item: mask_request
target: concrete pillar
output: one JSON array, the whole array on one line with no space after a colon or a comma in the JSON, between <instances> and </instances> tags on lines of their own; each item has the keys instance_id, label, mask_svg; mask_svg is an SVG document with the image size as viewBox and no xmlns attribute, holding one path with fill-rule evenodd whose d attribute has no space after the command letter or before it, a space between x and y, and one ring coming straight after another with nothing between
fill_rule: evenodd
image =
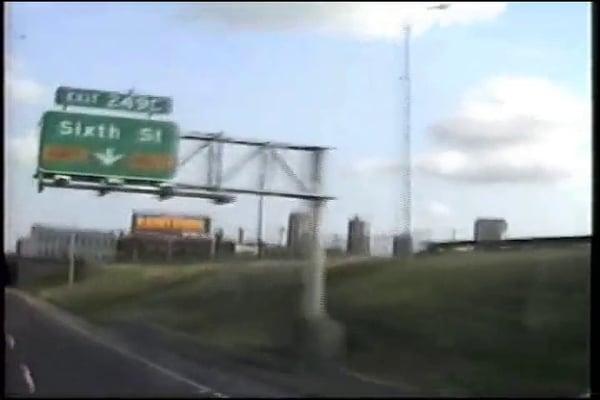
<instances>
[{"instance_id":1,"label":"concrete pillar","mask_svg":"<svg viewBox=\"0 0 600 400\"><path fill-rule=\"evenodd\" d=\"M324 200L312 200L310 204L311 214L310 257L304 268L303 275L304 289L302 301L302 314L299 327L297 327L300 337L300 347L308 362L315 367L324 366L342 357L345 350L345 334L343 326L329 317L326 310L326 288L325 253L320 244L321 230L321 222ZM321 185L323 162L323 151L315 151L313 155L312 177L313 191L317 194L321 194Z\"/></svg>"}]
</instances>

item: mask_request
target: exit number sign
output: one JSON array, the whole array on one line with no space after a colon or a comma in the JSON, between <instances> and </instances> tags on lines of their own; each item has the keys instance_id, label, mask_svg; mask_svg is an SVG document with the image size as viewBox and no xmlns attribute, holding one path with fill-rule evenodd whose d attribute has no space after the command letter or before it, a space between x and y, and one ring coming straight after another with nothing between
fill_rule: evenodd
<instances>
[{"instance_id":1,"label":"exit number sign","mask_svg":"<svg viewBox=\"0 0 600 400\"><path fill-rule=\"evenodd\" d=\"M67 87L60 87L56 90L55 97L55 103L59 105L98 108L111 110L137 112L151 114L169 114L172 110L172 99L168 97L164 97L105 91L73 88Z\"/></svg>"},{"instance_id":2,"label":"exit number sign","mask_svg":"<svg viewBox=\"0 0 600 400\"><path fill-rule=\"evenodd\" d=\"M54 111L48 111L43 115L38 163L38 170L43 173L105 177L116 177L152 181L164 181L172 178L176 169L179 134L177 126L174 122Z\"/></svg>"}]
</instances>

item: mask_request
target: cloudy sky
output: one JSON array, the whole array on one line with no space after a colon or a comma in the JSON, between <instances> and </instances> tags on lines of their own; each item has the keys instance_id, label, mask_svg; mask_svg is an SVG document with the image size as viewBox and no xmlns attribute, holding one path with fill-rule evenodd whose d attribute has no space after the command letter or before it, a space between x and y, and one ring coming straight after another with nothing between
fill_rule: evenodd
<instances>
[{"instance_id":1,"label":"cloudy sky","mask_svg":"<svg viewBox=\"0 0 600 400\"><path fill-rule=\"evenodd\" d=\"M5 246L13 247L16 238L27 233L32 222L127 230L132 209L159 210L207 214L231 236L240 225L253 237L258 199L242 195L234 205L216 206L206 200L176 199L160 202L149 196L116 194L100 198L93 193L54 189L37 193L33 177L38 144L38 121L44 111L53 108L53 91L60 85L123 91L133 87L140 93L173 96L175 109L171 117L183 130L222 131L233 137L335 146L327 160L326 191L339 198L326 206L325 233L345 233L347 220L356 213L371 222L373 232L392 232L398 224L399 178L402 120L403 23L411 23L413 196L413 226L440 239L449 239L454 228L458 238L470 239L475 217L505 217L510 237L587 234L591 233L591 86L590 5L585 3L457 3L444 10L427 10L438 3L195 3L15 3L8 6L6 30ZM267 238L274 241L289 212L303 206L299 201L269 199L266 203ZM205 169L200 162L187 165L178 175L178 181L200 181ZM252 186L255 166L251 165L231 184ZM287 188L281 173L273 169L271 187ZM232 162L243 155L242 149L228 153ZM300 168L304 162L299 158L291 163Z\"/></svg>"}]
</instances>

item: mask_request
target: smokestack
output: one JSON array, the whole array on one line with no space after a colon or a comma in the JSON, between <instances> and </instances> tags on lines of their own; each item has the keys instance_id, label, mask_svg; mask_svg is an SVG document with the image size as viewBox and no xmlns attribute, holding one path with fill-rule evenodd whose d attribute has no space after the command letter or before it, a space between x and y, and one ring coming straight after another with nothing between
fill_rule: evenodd
<instances>
[{"instance_id":1,"label":"smokestack","mask_svg":"<svg viewBox=\"0 0 600 400\"><path fill-rule=\"evenodd\" d=\"M243 244L244 238L244 231L242 227L238 228L238 244Z\"/></svg>"},{"instance_id":2,"label":"smokestack","mask_svg":"<svg viewBox=\"0 0 600 400\"><path fill-rule=\"evenodd\" d=\"M214 237L215 237L214 244L214 252L213 254L217 257L219 256L221 249L221 244L223 240L224 233L222 228L218 228L215 232Z\"/></svg>"},{"instance_id":3,"label":"smokestack","mask_svg":"<svg viewBox=\"0 0 600 400\"><path fill-rule=\"evenodd\" d=\"M281 226L279 230L279 244L280 246L284 246L285 238L285 227Z\"/></svg>"}]
</instances>

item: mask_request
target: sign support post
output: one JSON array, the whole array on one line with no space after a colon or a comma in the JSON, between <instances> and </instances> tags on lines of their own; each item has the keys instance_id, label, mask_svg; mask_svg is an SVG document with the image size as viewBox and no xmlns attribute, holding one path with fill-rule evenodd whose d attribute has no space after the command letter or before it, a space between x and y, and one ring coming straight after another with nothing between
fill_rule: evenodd
<instances>
[{"instance_id":1,"label":"sign support post","mask_svg":"<svg viewBox=\"0 0 600 400\"><path fill-rule=\"evenodd\" d=\"M311 244L310 259L304 274L304 315L308 318L319 318L325 316L325 260L323 252L320 245L320 224L323 205L323 201L319 199L309 201L309 205L311 209ZM321 151L317 151L312 154L312 184L314 193L320 193L321 189L322 169L322 161L323 155Z\"/></svg>"},{"instance_id":2,"label":"sign support post","mask_svg":"<svg viewBox=\"0 0 600 400\"><path fill-rule=\"evenodd\" d=\"M257 250L258 258L262 258L264 254L264 195L259 196L258 212L257 235ZM269 154L265 145L262 152L261 168L259 178L259 190L265 190L266 178L268 168Z\"/></svg>"},{"instance_id":3,"label":"sign support post","mask_svg":"<svg viewBox=\"0 0 600 400\"><path fill-rule=\"evenodd\" d=\"M302 325L303 339L309 359L313 362L317 362L317 366L327 364L340 356L344 348L344 331L342 325L330 318L326 310L326 283L325 254L321 244L321 221L324 203L324 199L316 198L309 202L311 213L311 242L309 259L303 271ZM312 191L317 194L321 193L323 159L324 154L323 150L317 150L312 153Z\"/></svg>"}]
</instances>

